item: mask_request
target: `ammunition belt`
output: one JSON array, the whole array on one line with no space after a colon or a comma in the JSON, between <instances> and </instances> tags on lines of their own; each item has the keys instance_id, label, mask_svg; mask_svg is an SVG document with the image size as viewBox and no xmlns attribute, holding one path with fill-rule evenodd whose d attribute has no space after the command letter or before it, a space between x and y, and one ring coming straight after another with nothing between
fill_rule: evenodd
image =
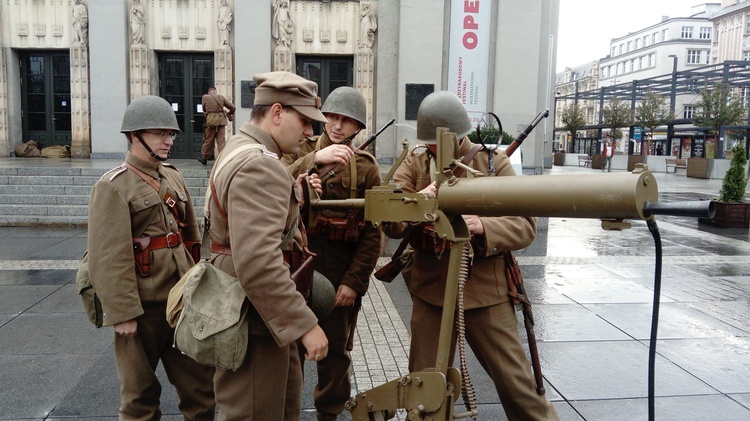
<instances>
[{"instance_id":1,"label":"ammunition belt","mask_svg":"<svg viewBox=\"0 0 750 421\"><path fill-rule=\"evenodd\" d=\"M313 227L307 227L307 235L314 237L319 237L326 236L328 240L334 242L357 243L361 237L366 227L364 221L353 219L352 217L346 218L336 218L328 217L318 214L317 219L317 224Z\"/></svg>"}]
</instances>

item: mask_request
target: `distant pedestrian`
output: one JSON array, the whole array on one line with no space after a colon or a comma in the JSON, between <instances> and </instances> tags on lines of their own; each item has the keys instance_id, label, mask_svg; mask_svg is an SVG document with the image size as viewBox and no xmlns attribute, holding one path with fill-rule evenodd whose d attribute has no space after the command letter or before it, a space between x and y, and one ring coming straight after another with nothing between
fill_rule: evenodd
<instances>
[{"instance_id":1,"label":"distant pedestrian","mask_svg":"<svg viewBox=\"0 0 750 421\"><path fill-rule=\"evenodd\" d=\"M602 171L604 171L606 166L608 172L611 172L611 164L612 158L615 153L615 148L611 141L607 140L605 145L603 148L602 155L605 157L606 161L605 165L602 166Z\"/></svg>"},{"instance_id":2,"label":"distant pedestrian","mask_svg":"<svg viewBox=\"0 0 750 421\"><path fill-rule=\"evenodd\" d=\"M235 111L235 105L230 101L221 95L217 94L217 87L211 86L206 94L202 98L202 106L204 117L204 142L201 148L201 157L197 160L206 166L208 160L214 159L214 143L216 143L217 150L217 154L221 153L226 143L225 133L225 129L228 122L233 120L233 116ZM225 108L230 111L226 112Z\"/></svg>"}]
</instances>

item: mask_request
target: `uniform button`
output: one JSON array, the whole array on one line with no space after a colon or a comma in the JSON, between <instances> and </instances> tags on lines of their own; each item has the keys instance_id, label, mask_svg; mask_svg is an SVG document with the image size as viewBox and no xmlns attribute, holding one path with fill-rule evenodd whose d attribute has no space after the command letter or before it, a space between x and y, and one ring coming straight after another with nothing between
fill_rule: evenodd
<instances>
[{"instance_id":1,"label":"uniform button","mask_svg":"<svg viewBox=\"0 0 750 421\"><path fill-rule=\"evenodd\" d=\"M145 205L149 205L150 203L147 199L144 203Z\"/></svg>"},{"instance_id":2,"label":"uniform button","mask_svg":"<svg viewBox=\"0 0 750 421\"><path fill-rule=\"evenodd\" d=\"M497 248L496 247L492 249L492 253L496 253L497 252Z\"/></svg>"},{"instance_id":3,"label":"uniform button","mask_svg":"<svg viewBox=\"0 0 750 421\"><path fill-rule=\"evenodd\" d=\"M328 187L330 188L334 188L335 187L334 183L329 183Z\"/></svg>"},{"instance_id":4,"label":"uniform button","mask_svg":"<svg viewBox=\"0 0 750 421\"><path fill-rule=\"evenodd\" d=\"M173 225L173 221L170 220L169 223L170 227L171 226Z\"/></svg>"}]
</instances>

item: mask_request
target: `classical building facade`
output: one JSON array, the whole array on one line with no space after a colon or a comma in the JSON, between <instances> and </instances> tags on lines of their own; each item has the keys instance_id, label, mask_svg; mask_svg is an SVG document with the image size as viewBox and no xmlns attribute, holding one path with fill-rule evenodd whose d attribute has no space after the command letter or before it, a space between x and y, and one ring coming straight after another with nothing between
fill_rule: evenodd
<instances>
[{"instance_id":1,"label":"classical building facade","mask_svg":"<svg viewBox=\"0 0 750 421\"><path fill-rule=\"evenodd\" d=\"M465 100L475 120L486 110L500 115L506 131L516 135L541 109L550 108L559 0L460 0L361 1L331 0L0 0L0 156L9 157L17 144L35 138L41 145L68 144L75 158L121 157L127 146L119 132L120 119L129 101L144 94L160 95L172 103L182 130L174 145L172 158L196 158L202 141L201 97L211 85L238 106L235 122L227 130L231 134L250 117L254 89L252 74L274 70L292 71L317 82L322 100L337 86L353 86L367 98L367 129L360 136L365 137L393 118L397 124L378 138L374 152L386 163L400 152L403 137L415 144L416 109L424 96L435 90L452 90ZM546 121L524 142L524 167L539 174L551 154L552 125Z\"/></svg>"}]
</instances>

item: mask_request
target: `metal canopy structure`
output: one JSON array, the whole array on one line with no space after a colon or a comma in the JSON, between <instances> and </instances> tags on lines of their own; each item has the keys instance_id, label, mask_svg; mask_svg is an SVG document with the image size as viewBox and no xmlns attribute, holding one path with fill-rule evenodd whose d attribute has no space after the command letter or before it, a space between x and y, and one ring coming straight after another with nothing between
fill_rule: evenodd
<instances>
[{"instance_id":1,"label":"metal canopy structure","mask_svg":"<svg viewBox=\"0 0 750 421\"><path fill-rule=\"evenodd\" d=\"M602 87L594 90L582 91L575 90L572 94L561 95L555 96L555 111L558 101L572 101L576 105L581 100L598 102L597 111L599 123L586 126L580 130L600 130L606 128L602 122L602 110L607 102L616 97L630 102L631 110L635 110L636 104L644 98L647 92L651 91L669 98L670 110L674 111L677 97L684 95L700 95L701 90L705 88L711 90L717 83L722 83L736 89L749 88L744 94L750 94L750 61L726 61L720 64L710 65L686 70L676 71L676 61L671 73L650 78L636 80L626 83ZM673 137L675 126L692 124L692 119L676 118L667 124L668 140ZM737 126L723 127L719 139L723 138L723 132L725 128L746 130L746 143L750 136L750 113L745 125ZM560 127L554 127L554 132L565 131ZM630 126L630 138L632 138L634 126ZM705 131L705 128L695 128L699 131ZM720 139L719 150L723 150Z\"/></svg>"}]
</instances>

